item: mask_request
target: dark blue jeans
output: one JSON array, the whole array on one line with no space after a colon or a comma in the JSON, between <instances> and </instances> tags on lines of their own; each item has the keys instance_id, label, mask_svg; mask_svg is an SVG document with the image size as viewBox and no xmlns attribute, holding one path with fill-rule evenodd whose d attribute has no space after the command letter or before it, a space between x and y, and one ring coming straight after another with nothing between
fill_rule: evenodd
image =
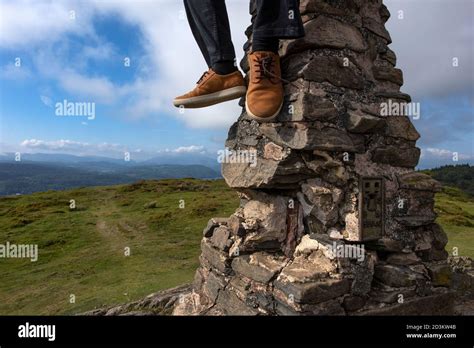
<instances>
[{"instance_id":1,"label":"dark blue jeans","mask_svg":"<svg viewBox=\"0 0 474 348\"><path fill-rule=\"evenodd\" d=\"M216 63L224 61L234 61L235 57L234 47L232 42L228 16L226 7L225 0L184 0L185 9L190 27L208 66L213 67ZM304 36L304 31L299 10L299 0L256 0L256 14L253 25L253 39L262 42L266 40L283 39L295 38Z\"/></svg>"}]
</instances>

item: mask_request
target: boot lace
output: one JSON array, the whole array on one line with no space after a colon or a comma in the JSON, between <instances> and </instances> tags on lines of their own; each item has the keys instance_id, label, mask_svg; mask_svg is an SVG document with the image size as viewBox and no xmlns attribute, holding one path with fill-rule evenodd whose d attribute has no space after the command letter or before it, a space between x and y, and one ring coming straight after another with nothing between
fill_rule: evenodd
<instances>
[{"instance_id":1,"label":"boot lace","mask_svg":"<svg viewBox=\"0 0 474 348\"><path fill-rule=\"evenodd\" d=\"M280 82L290 84L302 90L302 86L288 80L282 78L273 72L275 62L274 57L270 56L264 56L266 57L257 58L254 65L256 74L256 78L257 82L259 82L264 79L267 78L271 83L275 84Z\"/></svg>"},{"instance_id":2,"label":"boot lace","mask_svg":"<svg viewBox=\"0 0 474 348\"><path fill-rule=\"evenodd\" d=\"M197 84L200 84L209 73L209 71L205 71L202 75L197 82Z\"/></svg>"},{"instance_id":3,"label":"boot lace","mask_svg":"<svg viewBox=\"0 0 474 348\"><path fill-rule=\"evenodd\" d=\"M273 84L279 83L281 79L275 74L271 71L274 69L275 59L271 56L266 56L264 57L260 57L256 59L254 67L255 67L256 77L257 82L259 82L266 78Z\"/></svg>"}]
</instances>

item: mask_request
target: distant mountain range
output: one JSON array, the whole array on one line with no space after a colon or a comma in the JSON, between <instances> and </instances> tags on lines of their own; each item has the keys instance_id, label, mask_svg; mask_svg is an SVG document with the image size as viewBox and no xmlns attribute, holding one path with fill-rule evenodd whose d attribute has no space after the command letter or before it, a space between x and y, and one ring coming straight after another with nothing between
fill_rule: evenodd
<instances>
[{"instance_id":1,"label":"distant mountain range","mask_svg":"<svg viewBox=\"0 0 474 348\"><path fill-rule=\"evenodd\" d=\"M0 154L0 195L28 194L35 192L50 190L61 190L79 187L124 184L144 179L182 178L191 177L201 179L208 179L221 178L220 165L215 158L204 154L188 153L164 152L158 156L144 161L125 160L98 156L80 156L65 154L47 154L43 153L29 154L22 154L21 161L14 161L14 153L8 153ZM422 171L429 174L446 185L457 187L472 196L474 195L474 168L468 164L453 166L446 166Z\"/></svg>"},{"instance_id":2,"label":"distant mountain range","mask_svg":"<svg viewBox=\"0 0 474 348\"><path fill-rule=\"evenodd\" d=\"M203 165L220 172L220 165L217 161L217 157L199 153L175 152L161 152L157 156L147 160L139 161L134 160L126 161L123 159L112 158L101 156L80 156L67 154L29 153L21 153L21 161L45 162L66 164L70 166L81 166L82 169L90 168L107 170L109 168L116 168L117 165L121 167L139 165L170 165L174 164L179 165ZM15 160L15 153L0 153L0 162L11 161Z\"/></svg>"},{"instance_id":3,"label":"distant mountain range","mask_svg":"<svg viewBox=\"0 0 474 348\"><path fill-rule=\"evenodd\" d=\"M214 159L205 155L173 154L167 154L144 161L139 162L96 156L79 156L64 154L22 154L21 161L14 161L14 153L0 154L0 195L27 194L35 192L50 190L61 190L79 187L122 184L129 183L143 179L181 178L190 177L202 179L212 179L221 177L219 163Z\"/></svg>"}]
</instances>

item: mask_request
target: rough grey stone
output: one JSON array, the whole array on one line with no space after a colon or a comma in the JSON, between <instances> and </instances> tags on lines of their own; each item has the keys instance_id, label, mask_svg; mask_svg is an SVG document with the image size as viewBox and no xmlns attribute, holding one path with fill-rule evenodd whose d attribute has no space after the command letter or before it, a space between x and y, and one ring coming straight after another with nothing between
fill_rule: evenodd
<instances>
[{"instance_id":1,"label":"rough grey stone","mask_svg":"<svg viewBox=\"0 0 474 348\"><path fill-rule=\"evenodd\" d=\"M448 242L448 238L446 233L444 231L440 225L435 223L430 226L431 229L433 234L433 247L439 250L444 250L444 249Z\"/></svg>"},{"instance_id":2,"label":"rough grey stone","mask_svg":"<svg viewBox=\"0 0 474 348\"><path fill-rule=\"evenodd\" d=\"M351 294L358 296L363 296L367 295L370 291L372 284L374 273L374 267L373 263L367 262L365 264L359 265L355 265L353 271L353 275L354 279L351 286Z\"/></svg>"},{"instance_id":3,"label":"rough grey stone","mask_svg":"<svg viewBox=\"0 0 474 348\"><path fill-rule=\"evenodd\" d=\"M229 291L221 291L218 297L216 302L219 307L221 311L228 315L233 315L252 316L258 314L258 311L248 306L246 306L245 302L241 301L233 292Z\"/></svg>"},{"instance_id":4,"label":"rough grey stone","mask_svg":"<svg viewBox=\"0 0 474 348\"><path fill-rule=\"evenodd\" d=\"M335 279L327 279L323 281L306 283L293 283L281 281L277 279L274 283L275 287L280 290L286 295L287 301L292 301L300 303L309 303L311 304L323 302L340 296L349 292L350 286L350 282L346 279L337 280Z\"/></svg>"},{"instance_id":5,"label":"rough grey stone","mask_svg":"<svg viewBox=\"0 0 474 348\"><path fill-rule=\"evenodd\" d=\"M367 48L361 33L356 27L332 18L321 15L312 20L308 21L304 25L307 35L301 39L286 41L281 52L282 56L294 53L306 49L326 47L339 49L348 48L357 52L364 52Z\"/></svg>"},{"instance_id":6,"label":"rough grey stone","mask_svg":"<svg viewBox=\"0 0 474 348\"><path fill-rule=\"evenodd\" d=\"M343 196L343 191L331 185L326 184L319 179L310 179L301 185L302 192L305 196L310 204L311 209L310 214L317 218L324 226L330 226L337 222L338 216L338 208Z\"/></svg>"},{"instance_id":7,"label":"rough grey stone","mask_svg":"<svg viewBox=\"0 0 474 348\"><path fill-rule=\"evenodd\" d=\"M231 271L230 264L231 261L226 254L217 249L212 247L210 243L204 238L201 243L201 247L202 255L210 264L212 266L222 273L226 274Z\"/></svg>"},{"instance_id":8,"label":"rough grey stone","mask_svg":"<svg viewBox=\"0 0 474 348\"><path fill-rule=\"evenodd\" d=\"M357 0L345 0L344 2L317 0L301 0L300 4L300 8L301 14L313 13L320 14L322 13L337 16L348 16L357 13L360 8Z\"/></svg>"},{"instance_id":9,"label":"rough grey stone","mask_svg":"<svg viewBox=\"0 0 474 348\"><path fill-rule=\"evenodd\" d=\"M207 226L204 228L203 232L203 236L206 237L211 237L215 228L221 225L225 225L227 222L227 218L211 218L208 222Z\"/></svg>"},{"instance_id":10,"label":"rough grey stone","mask_svg":"<svg viewBox=\"0 0 474 348\"><path fill-rule=\"evenodd\" d=\"M299 150L318 150L360 152L364 152L364 139L359 135L351 135L340 129L319 124L286 123L284 124L262 124L261 128L261 132L267 137L277 144Z\"/></svg>"},{"instance_id":11,"label":"rough grey stone","mask_svg":"<svg viewBox=\"0 0 474 348\"><path fill-rule=\"evenodd\" d=\"M374 277L381 282L387 285L395 287L407 287L411 286L416 285L416 280L420 278L418 274L405 267L401 266L397 266L391 265L385 264L387 265L376 265L375 270Z\"/></svg>"},{"instance_id":12,"label":"rough grey stone","mask_svg":"<svg viewBox=\"0 0 474 348\"><path fill-rule=\"evenodd\" d=\"M312 60L301 69L297 76L302 77L310 81L321 82L327 82L335 86L349 88L357 90L362 89L364 85L362 75L356 71L355 65L344 66L345 61L342 57L324 56L314 56Z\"/></svg>"},{"instance_id":13,"label":"rough grey stone","mask_svg":"<svg viewBox=\"0 0 474 348\"><path fill-rule=\"evenodd\" d=\"M226 285L226 281L225 281L224 277L217 275L213 272L210 272L206 280L203 285L203 290L207 297L213 302L216 300L220 290L224 289Z\"/></svg>"},{"instance_id":14,"label":"rough grey stone","mask_svg":"<svg viewBox=\"0 0 474 348\"><path fill-rule=\"evenodd\" d=\"M269 254L262 252L258 252L251 255L246 255L235 258L232 262L232 267L234 271L256 281L263 283L268 283L284 265L283 262L276 259Z\"/></svg>"},{"instance_id":15,"label":"rough grey stone","mask_svg":"<svg viewBox=\"0 0 474 348\"><path fill-rule=\"evenodd\" d=\"M432 223L436 219L437 215L433 213L428 215L414 216L407 216L395 217L394 219L402 225L404 226L413 227L428 225Z\"/></svg>"},{"instance_id":16,"label":"rough grey stone","mask_svg":"<svg viewBox=\"0 0 474 348\"><path fill-rule=\"evenodd\" d=\"M375 34L381 37L387 41L387 44L390 44L392 41L390 35L383 25L372 18L368 17L364 17L363 20L363 27L369 30Z\"/></svg>"},{"instance_id":17,"label":"rough grey stone","mask_svg":"<svg viewBox=\"0 0 474 348\"><path fill-rule=\"evenodd\" d=\"M373 151L372 160L376 162L393 165L393 166L406 167L414 168L418 163L420 155L420 149L416 147L401 148L394 146L390 145L384 148L378 148Z\"/></svg>"},{"instance_id":18,"label":"rough grey stone","mask_svg":"<svg viewBox=\"0 0 474 348\"><path fill-rule=\"evenodd\" d=\"M366 299L362 297L358 296L348 296L344 298L343 303L343 307L348 311L355 311L361 308L365 305L366 301Z\"/></svg>"},{"instance_id":19,"label":"rough grey stone","mask_svg":"<svg viewBox=\"0 0 474 348\"><path fill-rule=\"evenodd\" d=\"M441 184L437 181L428 175L418 172L408 172L398 176L398 181L401 188L406 189L413 190L428 191L439 192L441 189Z\"/></svg>"},{"instance_id":20,"label":"rough grey stone","mask_svg":"<svg viewBox=\"0 0 474 348\"><path fill-rule=\"evenodd\" d=\"M415 141L419 139L420 135L416 130L409 118L406 116L389 116L385 118L387 127L386 128L385 135L393 137L402 138L411 141Z\"/></svg>"},{"instance_id":21,"label":"rough grey stone","mask_svg":"<svg viewBox=\"0 0 474 348\"><path fill-rule=\"evenodd\" d=\"M241 249L247 252L251 250L260 250L268 248L272 249L280 243L284 241L286 237L286 221L288 201L283 196L271 195L262 192L252 191L248 191L250 200L245 205L243 211L244 222L243 223L244 227L248 226L251 230L248 231L242 244Z\"/></svg>"},{"instance_id":22,"label":"rough grey stone","mask_svg":"<svg viewBox=\"0 0 474 348\"><path fill-rule=\"evenodd\" d=\"M391 67L390 68L384 67L374 67L373 70L374 76L377 80L381 80L393 82L399 86L403 86L403 75L401 70Z\"/></svg>"},{"instance_id":23,"label":"rough grey stone","mask_svg":"<svg viewBox=\"0 0 474 348\"><path fill-rule=\"evenodd\" d=\"M447 292L443 293L437 293L430 296L414 298L405 301L401 304L398 303L392 306L388 306L371 309L357 313L360 315L366 315L370 316L377 315L385 316L390 315L390 316L427 315L448 315L453 314L454 301L455 297L452 292Z\"/></svg>"},{"instance_id":24,"label":"rough grey stone","mask_svg":"<svg viewBox=\"0 0 474 348\"><path fill-rule=\"evenodd\" d=\"M303 160L296 153L292 152L280 160L268 159L259 157L255 166L245 163L223 163L222 168L222 174L229 187L236 188L261 188L278 186L283 187L293 187L301 180L310 177L311 171L307 169Z\"/></svg>"},{"instance_id":25,"label":"rough grey stone","mask_svg":"<svg viewBox=\"0 0 474 348\"><path fill-rule=\"evenodd\" d=\"M230 230L232 235L237 236L241 236L245 235L245 229L242 225L243 220L235 215L236 214L234 214L229 217L228 221L228 225L227 225Z\"/></svg>"},{"instance_id":26,"label":"rough grey stone","mask_svg":"<svg viewBox=\"0 0 474 348\"><path fill-rule=\"evenodd\" d=\"M385 123L385 120L371 115L363 114L356 112L348 112L347 116L345 121L347 130L354 133L369 133L377 130L383 127Z\"/></svg>"},{"instance_id":27,"label":"rough grey stone","mask_svg":"<svg viewBox=\"0 0 474 348\"><path fill-rule=\"evenodd\" d=\"M215 228L212 236L210 239L211 243L220 250L225 251L229 249L230 243L229 236L230 238L230 230L225 226L220 226L216 228Z\"/></svg>"},{"instance_id":28,"label":"rough grey stone","mask_svg":"<svg viewBox=\"0 0 474 348\"><path fill-rule=\"evenodd\" d=\"M410 265L417 264L421 262L421 260L415 253L411 252L409 253L396 253L390 254L387 258L387 263L389 263L395 265Z\"/></svg>"},{"instance_id":29,"label":"rough grey stone","mask_svg":"<svg viewBox=\"0 0 474 348\"><path fill-rule=\"evenodd\" d=\"M323 96L307 93L299 93L295 96L290 96L290 99L286 105L284 105L282 111L276 120L280 122L297 121L315 121L330 122L332 123L336 121L338 117L338 111L333 102Z\"/></svg>"},{"instance_id":30,"label":"rough grey stone","mask_svg":"<svg viewBox=\"0 0 474 348\"><path fill-rule=\"evenodd\" d=\"M296 283L305 283L322 279L328 277L331 273L336 271L337 266L329 259L325 257L321 251L319 252L313 252L308 256L302 255L298 256L281 271L279 277L279 281L286 281Z\"/></svg>"}]
</instances>

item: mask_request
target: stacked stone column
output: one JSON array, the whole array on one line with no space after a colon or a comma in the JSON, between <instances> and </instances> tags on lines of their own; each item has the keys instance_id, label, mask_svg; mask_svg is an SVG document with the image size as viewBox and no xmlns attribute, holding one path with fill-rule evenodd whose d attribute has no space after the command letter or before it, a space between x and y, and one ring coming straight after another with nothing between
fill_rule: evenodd
<instances>
[{"instance_id":1,"label":"stacked stone column","mask_svg":"<svg viewBox=\"0 0 474 348\"><path fill-rule=\"evenodd\" d=\"M435 221L434 196L441 186L428 176L414 171L421 151L415 146L419 135L408 116L396 113L398 107L410 102L410 96L399 91L403 81L402 71L396 68L396 55L390 48L391 38L384 25L390 15L382 0L303 0L300 7L307 36L301 39L283 41L280 48L285 89L285 102L281 113L273 123L258 123L248 118L244 109L238 120L230 129L226 145L231 151L257 154L254 162L223 163L222 172L228 185L237 191L241 199L240 207L228 218L212 218L204 231L201 247L200 266L196 273L193 292L186 295L175 309L175 314L312 315L401 314L438 314L450 312L452 300L449 285L451 274L446 261L446 235ZM244 47L247 53L251 50L251 26L246 30L249 40ZM249 72L245 57L241 64L243 71ZM255 4L251 1L250 12L255 16Z\"/></svg>"}]
</instances>

